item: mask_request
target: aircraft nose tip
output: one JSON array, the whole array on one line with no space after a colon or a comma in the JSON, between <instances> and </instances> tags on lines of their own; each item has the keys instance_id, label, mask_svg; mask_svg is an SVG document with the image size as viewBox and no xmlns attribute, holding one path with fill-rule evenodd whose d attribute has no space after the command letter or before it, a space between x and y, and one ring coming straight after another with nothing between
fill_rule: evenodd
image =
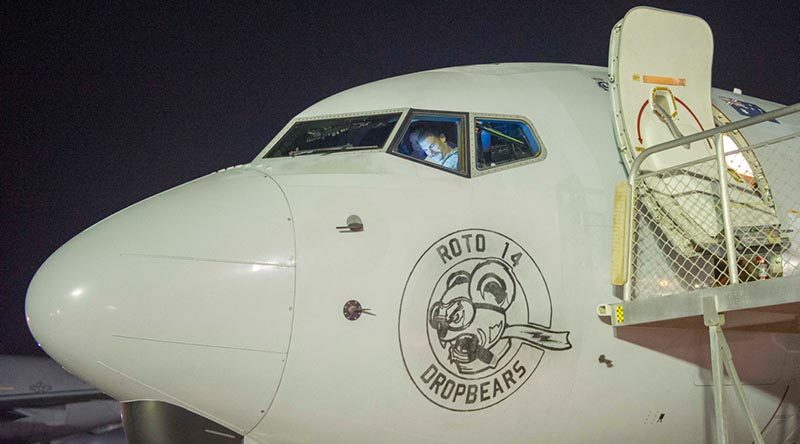
<instances>
[{"instance_id":1,"label":"aircraft nose tip","mask_svg":"<svg viewBox=\"0 0 800 444\"><path fill-rule=\"evenodd\" d=\"M77 353L91 353L90 345L86 339L97 333L101 320L96 317L87 323L87 300L96 300L97 296L93 290L92 275L84 270L86 253L80 245L82 240L77 238L57 250L39 269L32 280L26 296L25 309L28 325L34 337L42 348L65 366L69 366L68 362L72 361Z\"/></svg>"}]
</instances>

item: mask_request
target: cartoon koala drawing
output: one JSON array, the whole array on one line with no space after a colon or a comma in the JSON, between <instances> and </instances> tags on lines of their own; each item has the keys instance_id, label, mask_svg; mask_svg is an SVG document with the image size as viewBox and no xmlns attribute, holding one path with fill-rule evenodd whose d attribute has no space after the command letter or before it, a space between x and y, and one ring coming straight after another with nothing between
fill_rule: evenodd
<instances>
[{"instance_id":1,"label":"cartoon koala drawing","mask_svg":"<svg viewBox=\"0 0 800 444\"><path fill-rule=\"evenodd\" d=\"M429 326L436 332L440 346L448 350L448 359L464 374L477 373L496 366L511 346L511 339L516 338L534 347L552 350L563 350L571 348L568 338L569 332L555 332L534 324L509 325L505 314L517 298L517 281L511 268L501 259L489 258L479 262L471 271L461 270L451 271L447 278L444 292L430 307L428 315Z\"/></svg>"}]
</instances>

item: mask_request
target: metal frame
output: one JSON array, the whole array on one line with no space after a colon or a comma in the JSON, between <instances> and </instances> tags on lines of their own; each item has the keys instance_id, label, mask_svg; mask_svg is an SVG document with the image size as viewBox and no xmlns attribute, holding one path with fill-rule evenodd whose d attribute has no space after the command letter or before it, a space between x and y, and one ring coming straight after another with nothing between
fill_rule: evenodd
<instances>
[{"instance_id":1,"label":"metal frame","mask_svg":"<svg viewBox=\"0 0 800 444\"><path fill-rule=\"evenodd\" d=\"M517 167L539 162L544 161L547 157L547 150L542 139L533 123L526 117L521 115L469 112L470 124L470 131L471 145L473 149L472 177L476 177L503 171ZM538 155L524 159L520 159L498 165L487 167L481 169L477 168L478 144L476 138L476 120L485 119L515 121L519 121L525 123L530 129L539 146L540 150Z\"/></svg>"},{"instance_id":2,"label":"metal frame","mask_svg":"<svg viewBox=\"0 0 800 444\"><path fill-rule=\"evenodd\" d=\"M598 307L598 314L610 317L614 327L683 318L702 314L704 326L709 330L716 443L727 444L729 439L725 415L724 376L726 372L732 381L736 397L748 420L748 425L754 444L763 444L764 441L746 397L733 361L733 357L723 332L726 317L720 312L732 310L752 308L758 306L800 302L800 293L796 286L797 278L781 278L773 280L740 284L737 262L737 253L731 219L728 189L728 171L723 144L723 134L795 113L800 112L800 103L663 143L647 149L633 160L628 180L631 196L627 204L627 223L625 249L626 273L623 297L624 302L616 304L605 304ZM658 172L641 172L641 164L652 155L713 137L715 153L710 159L716 160L729 282L723 286L663 297L633 301L632 292L634 233L637 203L636 180ZM746 147L738 151L744 151L755 147Z\"/></svg>"},{"instance_id":3,"label":"metal frame","mask_svg":"<svg viewBox=\"0 0 800 444\"><path fill-rule=\"evenodd\" d=\"M390 133L386 143L379 149L377 148L370 151L386 151L387 147L391 146L391 143L395 138L400 126L406 119L411 110L410 108L389 108L391 109L374 110L370 111L332 114L314 116L294 117L285 125L281 129L259 153L253 160L253 162L266 158L275 146L284 136L289 130L299 123L322 120L387 114L399 113L400 115L398 122Z\"/></svg>"},{"instance_id":4,"label":"metal frame","mask_svg":"<svg viewBox=\"0 0 800 444\"><path fill-rule=\"evenodd\" d=\"M397 131L390 140L387 147L384 151L390 154L401 158L407 160L452 174L466 178L470 178L472 170L472 159L470 151L472 142L469 131L470 125L468 112L433 110L410 108L401 121ZM415 117L421 115L444 116L457 117L463 120L463 124L460 130L462 139L464 140L464 157L461 170L453 170L437 164L398 153L397 150L411 125Z\"/></svg>"},{"instance_id":5,"label":"metal frame","mask_svg":"<svg viewBox=\"0 0 800 444\"><path fill-rule=\"evenodd\" d=\"M647 149L635 158L631 166L628 181L629 185L633 191L641 172L641 166L646 159L655 154L713 137L715 140L717 161L720 175L721 185L727 184L727 170L722 147L722 134L730 132L795 113L800 112L800 103L799 103L753 117L663 143ZM626 273L627 281L624 287L624 301L632 300L632 291L630 278L633 274L631 254L633 248L635 212L637 197L635 191L629 200L625 249L626 253L627 268ZM736 269L736 261L731 261L730 257L736 254L730 223L729 202L727 196L727 186L721 186L720 190L723 209L723 216L726 244L726 253L728 257L729 272ZM735 275L731 274L731 283L738 283L733 281Z\"/></svg>"},{"instance_id":6,"label":"metal frame","mask_svg":"<svg viewBox=\"0 0 800 444\"><path fill-rule=\"evenodd\" d=\"M754 444L764 444L764 441L744 392L743 386L736 370L731 352L722 329L725 322L725 316L719 313L716 297L708 296L703 299L704 324L709 328L709 335L713 384L712 386L714 403L716 439L718 444L728 444L729 436L724 412L725 408L724 387L724 370L732 380L735 393L741 407L748 419L748 425Z\"/></svg>"},{"instance_id":7,"label":"metal frame","mask_svg":"<svg viewBox=\"0 0 800 444\"><path fill-rule=\"evenodd\" d=\"M607 304L601 304L598 308L598 315L609 316L619 310L623 315L622 320L612 316L610 324L615 327L651 325L658 322L666 322L704 316L702 300L707 297L714 297L720 312L763 309L778 305L794 304L800 301L800 275L753 282L742 283L736 286L705 288L673 295ZM751 325L762 325L765 321L757 317ZM800 312L800 307L790 313Z\"/></svg>"}]
</instances>

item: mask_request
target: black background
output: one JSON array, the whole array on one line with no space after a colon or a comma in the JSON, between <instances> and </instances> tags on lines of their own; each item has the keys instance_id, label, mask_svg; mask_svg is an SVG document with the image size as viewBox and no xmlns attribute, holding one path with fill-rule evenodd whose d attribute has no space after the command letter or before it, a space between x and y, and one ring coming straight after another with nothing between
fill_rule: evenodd
<instances>
[{"instance_id":1,"label":"black background","mask_svg":"<svg viewBox=\"0 0 800 444\"><path fill-rule=\"evenodd\" d=\"M260 2L253 5L201 4L179 7L112 2L14 5L6 2L0 8L0 156L0 249L0 353L41 354L24 323L24 299L27 286L39 265L64 242L99 219L155 193L226 166L248 162L292 116L317 101L338 91L382 78L445 66L498 62L564 62L606 66L609 31L634 3L624 2L427 2L417 3L320 1L287 3ZM708 21L715 35L714 85L723 89L743 88L743 93L787 104L800 102L800 2L704 2L650 2L646 4L701 16Z\"/></svg>"}]
</instances>

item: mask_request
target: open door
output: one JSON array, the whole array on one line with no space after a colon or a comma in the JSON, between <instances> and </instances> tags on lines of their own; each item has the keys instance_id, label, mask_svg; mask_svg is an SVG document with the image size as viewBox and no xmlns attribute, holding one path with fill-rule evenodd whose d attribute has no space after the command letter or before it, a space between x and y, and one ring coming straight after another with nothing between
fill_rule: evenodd
<instances>
[{"instance_id":1,"label":"open door","mask_svg":"<svg viewBox=\"0 0 800 444\"><path fill-rule=\"evenodd\" d=\"M649 147L714 127L711 99L711 72L713 53L713 38L708 24L699 17L646 7L638 7L629 11L622 20L615 25L611 35L609 58L610 81L614 113L615 134L623 158L629 169L634 158ZM642 166L643 170L659 170L708 156L714 153L713 146L705 140L688 145L685 150L671 150L652 156Z\"/></svg>"},{"instance_id":2,"label":"open door","mask_svg":"<svg viewBox=\"0 0 800 444\"><path fill-rule=\"evenodd\" d=\"M714 128L715 123L711 98L712 34L707 23L698 17L645 7L631 9L612 30L609 55L610 82L616 139L621 156L629 172L636 157L655 145ZM654 283L663 283L667 277L674 277L676 286L652 285L651 294L660 294L674 287L686 290L723 285L728 282L721 203L719 196L720 181L714 145L706 139L650 156L641 164L633 190L633 199L641 218L633 228L639 247L631 262L641 287L649 278ZM761 271L781 268L780 253L785 247L773 202L764 177L754 171L755 154L741 156L738 164L727 166L731 177L726 184L733 232L739 255L740 269L748 272L739 281L757 280L765 276L779 276L782 272L768 273Z\"/></svg>"}]
</instances>

